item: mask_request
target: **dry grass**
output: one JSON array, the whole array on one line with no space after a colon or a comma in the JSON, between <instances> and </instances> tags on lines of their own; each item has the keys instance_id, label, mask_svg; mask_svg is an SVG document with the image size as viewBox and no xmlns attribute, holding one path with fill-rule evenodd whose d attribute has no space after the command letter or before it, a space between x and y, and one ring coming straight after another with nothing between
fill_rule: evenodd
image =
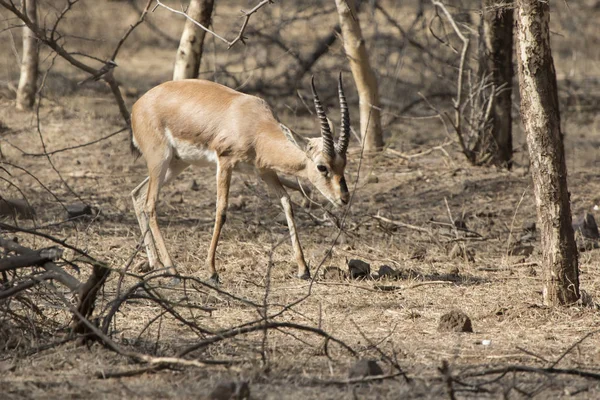
<instances>
[{"instance_id":1,"label":"dry grass","mask_svg":"<svg viewBox=\"0 0 600 400\"><path fill-rule=\"evenodd\" d=\"M197 398L221 379L239 377L250 380L253 399L446 397L446 388L438 369L446 359L455 373L508 365L547 366L580 338L597 328L600 318L596 309L579 305L559 310L542 307L538 243L529 257L508 255L507 248L523 233L522 227L536 218L525 155L520 148L514 172L474 168L466 164L455 145L446 146L450 158L437 151L408 161L397 152L415 153L440 144L446 137L437 120L409 119L396 121L387 130L394 149L363 164L344 232L323 265L344 268L346 258L361 258L377 270L383 263L404 272L405 279L386 281L316 281L310 297L281 319L320 327L349 344L364 357L382 359L369 343L373 342L388 354L396 353L399 363L414 382L409 385L400 378L370 385L325 385L314 380L345 379L352 357L338 346L331 345L331 360L318 351L323 340L307 334L272 331L267 341L268 372L260 362L262 332L211 346L203 356L218 359L234 358L243 362L233 368L216 367L157 372L129 378L105 380L93 378L99 372L131 368L124 359L96 345L87 350L70 343L25 356L30 348L52 339L31 331L0 357L0 374L7 398ZM52 225L65 219L63 208L49 193L25 173L11 168L12 178L38 211L37 224L50 226L43 230L87 250L117 270L126 265L138 242L138 229L128 194L146 174L143 162L132 162L125 133L98 144L51 156L59 172L80 197L100 209L100 216L92 221ZM218 250L218 266L225 291L262 303L268 284L270 304L287 304L305 295L309 285L292 277L295 271L283 216L276 202L255 178L237 175L232 184L233 204ZM578 216L600 202L597 173L595 101L598 89L598 33L588 23L592 11L582 6L557 2L553 20L555 55L566 136L573 214ZM98 82L79 88L74 83L86 77L59 62L51 74L40 114L42 134L49 151L96 139L120 128L121 120L107 90ZM214 174L207 170L190 169L164 191L158 212L167 243L181 273L207 278L203 263L210 238L215 202ZM167 356L198 339L184 325L165 315L140 335L144 326L161 312L153 303L142 300L125 304L112 325L115 340L125 347ZM0 119L10 130L2 135L2 151L8 161L28 169L64 202L76 201L43 157L24 157L16 148L32 153L42 152L33 114L13 112L10 95L0 99ZM150 87L169 78L174 47L142 27L120 57L117 78L140 94ZM251 44L228 53L218 46L203 68L207 75L232 84L233 78L213 72L218 65L254 90L285 67L285 52ZM514 373L495 385L492 393L460 391L459 397L517 397L536 396L557 397L583 390L575 398L597 398L600 389L595 381L567 376ZM339 231L330 221L322 222L323 210L295 208L304 251L313 267L321 263ZM72 18L87 16L84 23L66 22L71 34L107 38L96 50L109 52L112 37L103 27L117 13L125 16L114 29L115 35L136 17L125 3L111 2L92 18L89 8L78 9ZM226 328L258 317L256 309L221 297L190 291L190 301L215 307L213 315L196 314L196 322L213 329ZM401 69L396 54L377 64L380 75L401 77L407 96L397 104L410 103L412 89L428 77L411 74L417 56L405 53ZM473 262L447 256L456 238L438 222L449 223L448 211L486 239L461 241L474 255ZM265 96L284 119L307 130L315 126L295 96L280 97L266 89ZM570 350L558 367L597 370L600 360L596 336ZM600 285L600 253L595 249L581 254L581 287L595 299ZM453 309L461 309L473 319L474 334L437 333L438 317ZM311 35L292 40L304 22L287 24L284 36L302 52L336 20L325 14ZM181 21L158 11L150 20L176 38ZM227 27L238 9L237 3L219 7L215 27ZM431 230L431 235L382 223L372 217L377 214ZM343 61L337 47L315 70L335 70ZM98 307L100 311L115 294L117 274L111 275ZM358 172L357 148L352 148L347 182L355 182ZM61 322L69 318L51 304L42 303L43 311ZM283 19L293 14L293 7L274 5L268 12ZM364 28L369 38L394 31L388 26ZM22 242L37 248L47 244L43 240L19 235ZM181 299L183 288L162 290L169 299ZM398 89L384 84L383 96L397 100ZM19 197L15 189L1 182L2 196ZM17 72L11 65L2 78L13 83ZM384 60L386 48L373 48L373 59ZM395 291L377 291L381 284L401 287ZM256 29L268 29L268 22L256 18ZM516 126L517 143L525 142ZM400 18L401 23L412 21L410 15ZM200 190L189 189L194 179ZM408 270L418 273L416 278L409 278ZM448 284L423 284L443 280ZM269 261L274 265L267 279Z\"/></svg>"}]
</instances>

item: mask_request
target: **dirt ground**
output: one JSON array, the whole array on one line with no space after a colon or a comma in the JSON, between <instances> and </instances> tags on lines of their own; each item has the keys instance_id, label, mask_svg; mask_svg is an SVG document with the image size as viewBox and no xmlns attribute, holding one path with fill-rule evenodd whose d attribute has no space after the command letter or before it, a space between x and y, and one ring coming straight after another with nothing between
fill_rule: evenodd
<instances>
[{"instance_id":1,"label":"dirt ground","mask_svg":"<svg viewBox=\"0 0 600 400\"><path fill-rule=\"evenodd\" d=\"M343 384L355 359L341 347L330 343L330 358L322 352L323 339L310 334L281 330L271 331L265 345L260 332L225 341L196 354L200 359L237 360L233 367L177 368L128 377L101 379L103 373L137 367L128 360L95 343L88 348L70 342L40 350L36 347L60 340L68 331L28 331L7 340L11 326L1 327L0 380L3 398L154 398L203 398L220 380L248 380L253 399L448 398L448 387L440 369L444 360L458 380L453 384L457 398L600 398L599 380L565 373L512 372L478 377L474 374L510 366L545 368L557 361L556 368L600 373L600 349L597 335L576 342L598 329L600 318L595 302L600 294L600 251L589 247L580 254L580 280L586 302L553 310L542 305L539 237L525 231L537 219L524 139L515 104L515 164L512 171L470 166L437 118L421 118L432 113L423 104L394 119L394 113L436 85L413 72L419 68L409 48L401 63L396 52L385 59L386 49L373 39L372 58L382 79L382 97L397 103L384 111L387 149L376 157L361 161L358 143L352 140L346 177L354 197L346 215L317 198L323 207L303 208L301 195L294 193L296 220L307 259L318 276L327 267L346 269L347 259L364 259L375 272L384 264L398 271L398 279L354 280L325 276L310 284L295 278L295 266L284 217L278 202L254 176L233 175L229 215L219 244L217 261L224 291L261 304L266 295L273 311L310 293L309 297L277 320L318 327L354 348L361 358L377 359L386 374L395 372L386 356L394 357L411 381L398 377L361 385ZM94 141L124 126L108 89L100 82L77 85L87 76L58 60L48 74L38 119L35 112L16 112L13 107L18 72L7 32L0 34L0 60L4 66L0 102L2 165L0 188L3 197L27 197L36 210L39 230L86 250L116 270L123 270L136 250L139 233L129 193L146 175L144 162L130 157L127 131L89 146L53 154L50 158L36 154ZM574 221L600 204L600 177L598 171L600 72L600 33L592 26L600 11L585 2L553 2L552 31ZM204 261L211 236L215 205L214 171L191 167L162 192L158 213L165 240L181 274L207 279ZM295 94L278 97L282 82L269 83L269 77L284 74L289 54L253 43L251 35L247 45L230 50L209 39L201 77L244 88L265 98L283 121L307 134L318 127ZM112 336L122 347L168 357L200 339L186 325L170 316L159 317L161 309L141 299L124 305L112 324ZM142 25L119 57L115 76L123 85L129 107L148 89L170 78L176 44ZM95 14L85 1L64 24L69 34L100 38L97 42L72 39L73 46L106 55L137 14L124 2L109 2ZM163 288L165 297L214 308L211 314L185 315L210 330L224 329L258 318L256 308L201 290ZM345 62L338 44L314 69L334 121L338 120L333 77ZM291 22L280 30L300 54L337 21L334 13L321 14L311 33L297 29L307 22ZM437 332L439 317L452 310L461 310L471 317L474 333ZM233 36L239 6L235 1L218 5L214 25ZM62 204L82 201L100 210L96 218L68 223ZM170 39L178 36L182 20L159 9L149 19ZM105 312L117 289L119 274L111 274L96 311ZM39 304L49 318L65 323L67 312L48 301ZM391 6L401 24L411 20L412 2L402 7ZM38 249L51 243L42 239L16 233L21 242ZM277 2L269 12L283 20L294 11ZM353 124L358 127L357 97L348 82ZM371 39L388 28L367 24L364 35ZM258 13L253 23L257 30L270 25ZM463 221L468 232L451 229L451 221ZM307 76L294 88L308 94ZM380 221L379 216L403 223L404 227ZM440 107L451 104L449 97L436 99ZM138 266L146 256L138 254L132 265ZM53 60L45 51L44 68ZM18 221L23 227L33 227L32 221ZM342 233L333 221L343 221ZM124 287L136 281L126 277Z\"/></svg>"}]
</instances>

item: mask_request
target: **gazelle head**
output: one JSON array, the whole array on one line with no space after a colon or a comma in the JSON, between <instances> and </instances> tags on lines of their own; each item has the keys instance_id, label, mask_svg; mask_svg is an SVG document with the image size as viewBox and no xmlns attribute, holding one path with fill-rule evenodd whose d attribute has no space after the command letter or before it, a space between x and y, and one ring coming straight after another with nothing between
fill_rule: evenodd
<instances>
[{"instance_id":1,"label":"gazelle head","mask_svg":"<svg viewBox=\"0 0 600 400\"><path fill-rule=\"evenodd\" d=\"M343 89L341 72L338 81L338 89L341 113L341 128L338 140L334 141L332 130L316 91L313 77L311 84L315 107L320 126L321 138L309 139L305 151L309 160L307 164L307 176L311 183L332 203L337 206L341 206L347 204L349 200L349 194L344 175L346 163L346 154L349 142L350 126L348 107Z\"/></svg>"}]
</instances>

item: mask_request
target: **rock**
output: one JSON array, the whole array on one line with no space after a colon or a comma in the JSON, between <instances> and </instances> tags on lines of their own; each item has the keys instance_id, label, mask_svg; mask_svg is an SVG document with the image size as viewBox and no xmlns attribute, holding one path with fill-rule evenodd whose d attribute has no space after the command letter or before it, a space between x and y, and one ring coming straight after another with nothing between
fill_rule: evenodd
<instances>
[{"instance_id":1,"label":"rock","mask_svg":"<svg viewBox=\"0 0 600 400\"><path fill-rule=\"evenodd\" d=\"M378 271L378 274L379 278L385 278L392 279L397 277L398 273L391 267L387 265L381 265Z\"/></svg>"},{"instance_id":2,"label":"rock","mask_svg":"<svg viewBox=\"0 0 600 400\"><path fill-rule=\"evenodd\" d=\"M356 279L368 277L370 274L370 264L367 263L361 260L356 259L352 259L348 261L348 265L349 277L352 279Z\"/></svg>"},{"instance_id":3,"label":"rock","mask_svg":"<svg viewBox=\"0 0 600 400\"><path fill-rule=\"evenodd\" d=\"M35 210L25 200L21 199L10 199L0 198L0 218L5 217L27 219L33 219L36 214Z\"/></svg>"},{"instance_id":4,"label":"rock","mask_svg":"<svg viewBox=\"0 0 600 400\"><path fill-rule=\"evenodd\" d=\"M193 191L199 191L200 189L200 187L194 178L190 187L190 189Z\"/></svg>"},{"instance_id":5,"label":"rock","mask_svg":"<svg viewBox=\"0 0 600 400\"><path fill-rule=\"evenodd\" d=\"M579 231L584 238L589 239L600 239L600 233L594 217L592 214L586 212L582 217L578 219L576 223L572 224L575 231Z\"/></svg>"},{"instance_id":6,"label":"rock","mask_svg":"<svg viewBox=\"0 0 600 400\"><path fill-rule=\"evenodd\" d=\"M443 332L473 332L471 320L463 311L454 310L441 316L438 327L438 331Z\"/></svg>"},{"instance_id":7,"label":"rock","mask_svg":"<svg viewBox=\"0 0 600 400\"><path fill-rule=\"evenodd\" d=\"M333 266L328 266L323 269L321 276L322 279L327 280L340 280L345 279L346 275L344 271L337 267Z\"/></svg>"},{"instance_id":8,"label":"rock","mask_svg":"<svg viewBox=\"0 0 600 400\"><path fill-rule=\"evenodd\" d=\"M250 398L250 391L248 383L244 381L226 381L218 384L209 395L208 398L210 400L241 400Z\"/></svg>"},{"instance_id":9,"label":"rock","mask_svg":"<svg viewBox=\"0 0 600 400\"><path fill-rule=\"evenodd\" d=\"M350 368L349 373L349 378L362 378L372 376L384 375L383 371L376 361L372 360L364 359L360 359Z\"/></svg>"},{"instance_id":10,"label":"rock","mask_svg":"<svg viewBox=\"0 0 600 400\"><path fill-rule=\"evenodd\" d=\"M367 183L378 183L379 181L378 177L376 175L370 174L367 179Z\"/></svg>"},{"instance_id":11,"label":"rock","mask_svg":"<svg viewBox=\"0 0 600 400\"><path fill-rule=\"evenodd\" d=\"M81 203L70 204L66 205L67 214L67 218L70 219L78 218L86 216L90 216L94 214L94 211L91 206Z\"/></svg>"},{"instance_id":12,"label":"rock","mask_svg":"<svg viewBox=\"0 0 600 400\"><path fill-rule=\"evenodd\" d=\"M73 204L70 204L66 205L67 217L68 218L70 219L80 217L80 216L91 215L91 208L89 205L81 203L77 203Z\"/></svg>"}]
</instances>

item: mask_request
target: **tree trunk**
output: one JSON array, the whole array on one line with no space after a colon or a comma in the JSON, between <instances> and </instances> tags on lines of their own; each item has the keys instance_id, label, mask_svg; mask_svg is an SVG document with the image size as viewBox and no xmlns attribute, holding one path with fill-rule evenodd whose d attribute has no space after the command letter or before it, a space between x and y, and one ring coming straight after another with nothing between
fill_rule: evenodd
<instances>
[{"instance_id":1,"label":"tree trunk","mask_svg":"<svg viewBox=\"0 0 600 400\"><path fill-rule=\"evenodd\" d=\"M353 0L336 0L343 40L344 49L348 58L359 96L361 137L364 142L365 151L373 151L381 149L383 145L380 111L380 102L376 77L370 65L355 6Z\"/></svg>"},{"instance_id":2,"label":"tree trunk","mask_svg":"<svg viewBox=\"0 0 600 400\"><path fill-rule=\"evenodd\" d=\"M35 101L35 97L37 89L38 67L38 43L35 34L27 27L23 27L23 49L20 78L17 92L16 105L16 109L23 110L31 109ZM23 6L29 19L37 23L36 0L23 0Z\"/></svg>"},{"instance_id":3,"label":"tree trunk","mask_svg":"<svg viewBox=\"0 0 600 400\"><path fill-rule=\"evenodd\" d=\"M576 301L579 297L578 257L571 217L563 139L560 124L556 77L551 52L549 30L549 4L538 0L518 0L517 17L517 51L519 62L519 83L521 99L521 114L527 137L538 219L541 232L544 276L543 298L546 305L568 304Z\"/></svg>"},{"instance_id":4,"label":"tree trunk","mask_svg":"<svg viewBox=\"0 0 600 400\"><path fill-rule=\"evenodd\" d=\"M487 163L505 167L510 169L512 162L512 131L511 103L513 71L512 55L513 41L513 4L506 4L506 0L482 0L483 12L480 29L480 77L490 76L496 93L490 116L491 123L482 133L481 143L484 143L481 156L488 159Z\"/></svg>"},{"instance_id":5,"label":"tree trunk","mask_svg":"<svg viewBox=\"0 0 600 400\"><path fill-rule=\"evenodd\" d=\"M206 32L191 21L186 20L176 57L174 69L173 80L190 79L198 77L203 49L203 44ZM187 13L191 17L207 28L210 24L214 4L214 0L191 0Z\"/></svg>"}]
</instances>

